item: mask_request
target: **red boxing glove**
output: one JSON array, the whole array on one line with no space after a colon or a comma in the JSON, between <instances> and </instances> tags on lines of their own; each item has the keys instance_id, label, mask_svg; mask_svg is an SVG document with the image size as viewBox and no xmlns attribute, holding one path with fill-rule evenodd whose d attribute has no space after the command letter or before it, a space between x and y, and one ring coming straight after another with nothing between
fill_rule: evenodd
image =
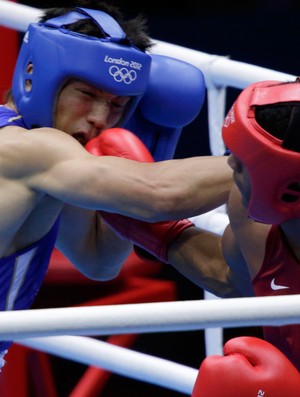
<instances>
[{"instance_id":1,"label":"red boxing glove","mask_svg":"<svg viewBox=\"0 0 300 397\"><path fill-rule=\"evenodd\" d=\"M92 154L99 156L107 155L126 158L134 160L141 162L154 162L154 160L147 148L144 144L136 135L129 131L125 129L119 128L112 128L104 131L99 135L95 138L91 140L86 144L85 149Z\"/></svg>"},{"instance_id":2,"label":"red boxing glove","mask_svg":"<svg viewBox=\"0 0 300 397\"><path fill-rule=\"evenodd\" d=\"M149 223L125 216L102 211L98 211L107 224L122 238L128 240L141 249L136 249L137 254L145 258L149 258L149 253L163 262L168 262L167 256L169 244L186 229L195 225L187 219L176 221L167 221L155 223ZM100 156L106 155L122 157L142 162L152 162L154 161L149 151L140 139L135 135L129 131L121 128L112 128L104 131L97 137L91 140L85 147L90 153ZM143 249L148 252L145 255Z\"/></svg>"},{"instance_id":3,"label":"red boxing glove","mask_svg":"<svg viewBox=\"0 0 300 397\"><path fill-rule=\"evenodd\" d=\"M200 367L193 391L192 397L281 397L285 396L294 397L300 397L300 375L298 371L281 351L269 343L261 339L252 337L237 337L227 342L224 347L224 356L210 356L204 359Z\"/></svg>"}]
</instances>

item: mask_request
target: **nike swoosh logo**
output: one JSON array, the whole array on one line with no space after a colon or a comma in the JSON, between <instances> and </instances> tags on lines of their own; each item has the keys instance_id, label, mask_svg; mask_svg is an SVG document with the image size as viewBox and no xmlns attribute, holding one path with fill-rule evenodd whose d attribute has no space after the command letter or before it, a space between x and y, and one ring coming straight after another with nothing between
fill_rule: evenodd
<instances>
[{"instance_id":1,"label":"nike swoosh logo","mask_svg":"<svg viewBox=\"0 0 300 397\"><path fill-rule=\"evenodd\" d=\"M277 290L288 289L291 287L281 285L277 285L275 282L275 278L273 278L271 282L271 289L273 290Z\"/></svg>"}]
</instances>

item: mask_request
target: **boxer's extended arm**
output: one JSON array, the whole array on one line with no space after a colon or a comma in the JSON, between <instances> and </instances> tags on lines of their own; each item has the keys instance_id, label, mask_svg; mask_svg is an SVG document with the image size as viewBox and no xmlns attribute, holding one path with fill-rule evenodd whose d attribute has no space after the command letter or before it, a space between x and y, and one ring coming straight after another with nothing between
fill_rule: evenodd
<instances>
[{"instance_id":1,"label":"boxer's extended arm","mask_svg":"<svg viewBox=\"0 0 300 397\"><path fill-rule=\"evenodd\" d=\"M252 291L250 285L244 285L243 280L236 279L225 262L221 252L221 241L220 237L193 227L194 226L188 219L155 223L149 223L115 214L99 211L102 217L120 237L130 241L140 248L144 249L162 261L171 263L179 272L196 284L222 297L232 297L249 295ZM86 146L87 150L97 156L112 155L130 158L140 161L153 162L152 157L142 142L132 133L123 129L111 129L105 131L98 137L89 142ZM145 251L135 249L140 254L145 255Z\"/></svg>"},{"instance_id":2,"label":"boxer's extended arm","mask_svg":"<svg viewBox=\"0 0 300 397\"><path fill-rule=\"evenodd\" d=\"M168 219L177 219L190 217L190 213L198 215L215 208L227 201L232 183L231 172L224 157L216 157L209 156L186 159L163 161L151 166L145 175L136 170L136 179L131 182L136 183L141 176L146 182L145 191L138 191L138 197L131 191L131 210L137 210L141 204L145 215L127 214L145 221L153 222ZM87 150L97 156L114 156L134 160L133 166L137 166L136 161L144 163L153 163L152 157L143 143L132 132L122 129L114 128L105 131L86 145ZM189 172L193 172L192 178L196 177L197 183L190 191ZM121 212L119 207L114 211L110 209L107 211L125 214L123 207ZM146 205L152 213L146 216ZM197 163L197 170L192 171L193 165ZM127 185L134 189L134 184L130 186L130 180ZM140 199L137 203L136 198Z\"/></svg>"},{"instance_id":3,"label":"boxer's extended arm","mask_svg":"<svg viewBox=\"0 0 300 397\"><path fill-rule=\"evenodd\" d=\"M170 160L152 164L139 162L112 156L98 157L92 156L83 149L80 144L65 134L55 130L43 129L24 134L29 145L21 150L28 150L27 155L22 154L25 163L29 165L19 175L25 179L28 186L33 189L45 193L67 203L92 209L101 209L126 215L153 222L169 219L178 219L198 215L222 204L227 200L231 183L231 173L225 158L209 156L177 160ZM34 157L32 151L34 147Z\"/></svg>"},{"instance_id":4,"label":"boxer's extended arm","mask_svg":"<svg viewBox=\"0 0 300 397\"><path fill-rule=\"evenodd\" d=\"M238 337L227 342L224 347L224 356L219 356L215 355L205 358L200 367L191 397L281 397L285 396L294 397L298 397L300 392L300 376L298 371L286 357L286 356L275 347L264 340L252 337Z\"/></svg>"},{"instance_id":5,"label":"boxer's extended arm","mask_svg":"<svg viewBox=\"0 0 300 397\"><path fill-rule=\"evenodd\" d=\"M102 211L97 211L101 216L120 237L129 241L164 262L168 262L168 245L175 239L185 230L194 224L186 219L173 221L169 221L154 223L149 223L117 214L110 213ZM124 157L144 162L153 162L152 157L145 145L133 134L129 131L117 128L113 128L102 132L101 135L89 142L86 146L87 150L97 156L111 155Z\"/></svg>"},{"instance_id":6,"label":"boxer's extended arm","mask_svg":"<svg viewBox=\"0 0 300 397\"><path fill-rule=\"evenodd\" d=\"M226 263L221 251L221 241L220 237L193 227L192 223L186 219L178 221L153 223L149 223L116 214L100 211L101 216L116 232L119 236L132 242L137 246L144 249L162 261L171 263L179 272L201 287L219 296L226 297L247 296L253 296L249 275L242 272L234 273ZM105 131L98 137L89 142L85 149L98 156L111 155L124 157L141 161L153 162L152 157L142 142L132 133L123 129L115 129Z\"/></svg>"}]
</instances>

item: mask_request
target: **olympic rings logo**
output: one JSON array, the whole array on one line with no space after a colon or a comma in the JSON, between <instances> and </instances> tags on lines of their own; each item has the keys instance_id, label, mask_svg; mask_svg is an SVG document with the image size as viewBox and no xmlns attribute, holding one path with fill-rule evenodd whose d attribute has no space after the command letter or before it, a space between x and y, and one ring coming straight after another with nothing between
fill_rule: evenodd
<instances>
[{"instance_id":1,"label":"olympic rings logo","mask_svg":"<svg viewBox=\"0 0 300 397\"><path fill-rule=\"evenodd\" d=\"M126 84L130 84L137 79L137 75L136 71L132 70L129 71L128 69L124 67L120 68L118 66L114 65L109 67L109 74L113 77L116 82L123 82Z\"/></svg>"}]
</instances>

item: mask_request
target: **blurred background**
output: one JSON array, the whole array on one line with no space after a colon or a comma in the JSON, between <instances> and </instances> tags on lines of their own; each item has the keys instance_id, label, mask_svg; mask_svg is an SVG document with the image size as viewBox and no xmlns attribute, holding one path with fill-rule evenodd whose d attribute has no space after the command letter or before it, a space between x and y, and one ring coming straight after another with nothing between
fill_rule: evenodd
<instances>
[{"instance_id":1,"label":"blurred background","mask_svg":"<svg viewBox=\"0 0 300 397\"><path fill-rule=\"evenodd\" d=\"M131 17L141 13L147 17L151 38L198 50L210 54L226 56L234 60L296 75L300 74L300 58L299 54L300 32L300 2L295 0L277 0L233 1L229 2L213 0L200 2L193 0L186 0L176 7L173 2L163 1L110 0L106 2L119 6L126 16ZM141 334L134 345L134 349L178 362L192 367L198 368L205 355L203 331L195 332L152 334ZM207 109L205 104L200 114L194 122L184 128L176 153L176 158L210 154L207 130ZM101 397L127 396L136 397L160 396L167 397L183 397L183 394L114 375L109 381ZM83 371L83 366L52 357L59 397L67 397L75 382ZM53 286L44 285L34 307L52 307L76 303L77 287L62 285L53 290ZM203 297L203 291L166 265L160 277L175 282L179 300L199 299ZM28 0L19 2L33 7L42 8L71 5L72 1L48 1ZM224 340L241 335L261 335L260 328L244 328L224 330ZM95 286L80 287L80 292L91 298L95 297L99 291L99 285ZM228 90L228 108L236 96L237 92Z\"/></svg>"}]
</instances>

